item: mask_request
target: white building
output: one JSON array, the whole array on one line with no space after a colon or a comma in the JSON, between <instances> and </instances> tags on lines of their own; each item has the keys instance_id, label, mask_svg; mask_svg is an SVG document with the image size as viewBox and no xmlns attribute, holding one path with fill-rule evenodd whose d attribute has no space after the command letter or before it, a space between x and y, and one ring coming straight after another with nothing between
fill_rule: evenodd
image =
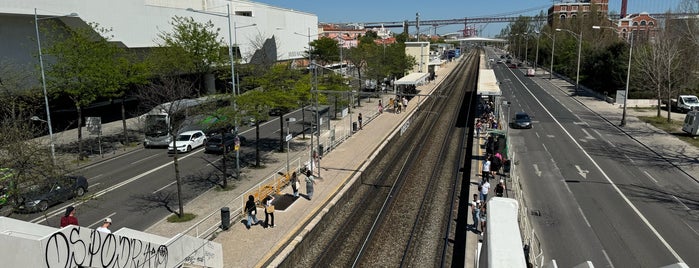
<instances>
[{"instance_id":1,"label":"white building","mask_svg":"<svg viewBox=\"0 0 699 268\"><path fill-rule=\"evenodd\" d=\"M39 77L38 69L38 50L34 22L35 7L40 18L77 13L77 17L63 17L59 19L70 27L81 27L93 22L111 30L111 40L122 44L128 48L145 48L157 46L158 39L157 35L161 32L171 32L170 19L175 16L187 16L203 22L211 20L219 29L221 37L228 43L228 27L235 27L233 42L239 46L243 62L247 62L254 53L252 43L274 37L277 48L277 60L301 59L308 46L308 31L312 40L317 39L318 27L318 20L316 15L244 0L205 0L199 1L177 0L122 0L118 1L98 0L63 0L59 1L49 0L0 0L0 61L0 65L18 65L27 72L37 73L32 79ZM187 11L188 8L222 15L218 16ZM230 4L232 25L228 25L227 12L227 4ZM32 82L38 84L38 79ZM43 44L48 40L41 40Z\"/></svg>"}]
</instances>

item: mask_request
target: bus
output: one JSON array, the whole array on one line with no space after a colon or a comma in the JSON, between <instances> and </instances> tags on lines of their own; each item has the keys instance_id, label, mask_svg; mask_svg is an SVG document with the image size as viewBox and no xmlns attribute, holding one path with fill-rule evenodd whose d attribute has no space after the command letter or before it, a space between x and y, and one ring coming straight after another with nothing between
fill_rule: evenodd
<instances>
[{"instance_id":1,"label":"bus","mask_svg":"<svg viewBox=\"0 0 699 268\"><path fill-rule=\"evenodd\" d=\"M158 105L145 115L144 133L145 131L144 147L168 146L172 138L170 131L172 129L173 125L181 122L189 116L193 109L205 102L198 99L182 99Z\"/></svg>"},{"instance_id":2,"label":"bus","mask_svg":"<svg viewBox=\"0 0 699 268\"><path fill-rule=\"evenodd\" d=\"M506 268L515 268L519 267L523 268L527 267L518 221L518 213L519 205L516 199L497 197L493 197L487 201L487 226L480 252L476 261L477 267Z\"/></svg>"}]
</instances>

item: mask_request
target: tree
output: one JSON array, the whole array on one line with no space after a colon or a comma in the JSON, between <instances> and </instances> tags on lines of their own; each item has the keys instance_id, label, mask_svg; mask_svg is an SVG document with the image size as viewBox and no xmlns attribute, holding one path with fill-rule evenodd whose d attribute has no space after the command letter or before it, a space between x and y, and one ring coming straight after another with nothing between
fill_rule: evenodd
<instances>
[{"instance_id":1,"label":"tree","mask_svg":"<svg viewBox=\"0 0 699 268\"><path fill-rule=\"evenodd\" d=\"M21 69L16 64L3 60L0 64L0 99L4 100L5 104L0 106L0 118L7 119L15 121L31 117L37 111L36 104L43 101L40 95L35 91L23 89L24 82L34 78L28 73L17 71Z\"/></svg>"},{"instance_id":2,"label":"tree","mask_svg":"<svg viewBox=\"0 0 699 268\"><path fill-rule=\"evenodd\" d=\"M127 94L133 89L138 86L145 85L148 81L150 74L150 67L147 61L141 61L132 53L130 53L123 49L119 48L118 50L116 70L114 79L118 82L118 86L114 87L111 92L106 92L110 97L121 99L121 112L123 131L123 143L128 145L130 143L128 137L126 121L126 112L125 105Z\"/></svg>"},{"instance_id":3,"label":"tree","mask_svg":"<svg viewBox=\"0 0 699 268\"><path fill-rule=\"evenodd\" d=\"M319 64L324 65L337 61L339 61L339 44L337 40L324 36L320 38L312 41L310 44L311 49L310 52L318 62Z\"/></svg>"},{"instance_id":4,"label":"tree","mask_svg":"<svg viewBox=\"0 0 699 268\"><path fill-rule=\"evenodd\" d=\"M109 42L108 35L110 30L99 26L98 24L92 23L90 28L65 29L61 31L49 31L60 36L50 40L58 40L46 48L46 53L55 59L54 63L47 68L47 83L53 93L67 96L73 103L77 111L79 160L83 159L84 155L82 151L82 109L95 101L98 97L108 95L109 92L114 92L119 86L119 81L117 81L118 51L115 45Z\"/></svg>"},{"instance_id":5,"label":"tree","mask_svg":"<svg viewBox=\"0 0 699 268\"><path fill-rule=\"evenodd\" d=\"M171 77L162 77L138 91L139 97L142 100L141 105L149 107L157 106L172 118L179 111L189 106L184 100L190 96L194 91L194 85L181 78ZM177 188L177 196L179 209L175 214L180 218L184 215L184 211L182 197L182 181L180 173L177 150L174 150L173 161L173 166L175 170L175 177ZM171 138L176 148L177 136L184 123L184 121L170 120L169 131ZM171 105L160 105L160 104L169 102ZM191 112L196 113L196 111Z\"/></svg>"},{"instance_id":6,"label":"tree","mask_svg":"<svg viewBox=\"0 0 699 268\"><path fill-rule=\"evenodd\" d=\"M168 75L195 74L195 82L199 85L203 75L211 74L218 66L224 66L228 64L227 47L223 39L219 36L220 28L215 28L215 25L210 21L203 23L198 22L190 17L184 17L176 16L171 19L170 24L172 27L172 32L161 31L158 35L159 40L158 42L159 48L155 50L151 59L157 72Z\"/></svg>"}]
</instances>

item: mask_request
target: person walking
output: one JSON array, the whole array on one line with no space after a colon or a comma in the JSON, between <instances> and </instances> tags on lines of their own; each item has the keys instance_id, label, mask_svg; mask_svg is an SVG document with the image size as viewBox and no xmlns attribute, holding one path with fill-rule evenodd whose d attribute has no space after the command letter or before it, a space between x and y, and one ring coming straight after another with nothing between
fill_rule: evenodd
<instances>
[{"instance_id":1,"label":"person walking","mask_svg":"<svg viewBox=\"0 0 699 268\"><path fill-rule=\"evenodd\" d=\"M477 120L476 127L475 125L476 131L476 136L478 140L480 137L480 135L482 124L480 121L481 120Z\"/></svg>"},{"instance_id":2,"label":"person walking","mask_svg":"<svg viewBox=\"0 0 699 268\"><path fill-rule=\"evenodd\" d=\"M382 114L383 110L383 106L382 101L383 100L379 99L378 106L378 110L379 114Z\"/></svg>"},{"instance_id":3,"label":"person walking","mask_svg":"<svg viewBox=\"0 0 699 268\"><path fill-rule=\"evenodd\" d=\"M306 175L306 180L305 178L306 184L307 196L308 200L311 200L313 195L314 189L315 179L311 171L309 170L307 170Z\"/></svg>"},{"instance_id":4,"label":"person walking","mask_svg":"<svg viewBox=\"0 0 699 268\"><path fill-rule=\"evenodd\" d=\"M387 107L389 108L393 108L393 112L396 113L395 104L394 99L393 98L389 98L389 103Z\"/></svg>"},{"instance_id":5,"label":"person walking","mask_svg":"<svg viewBox=\"0 0 699 268\"><path fill-rule=\"evenodd\" d=\"M480 217L481 233L485 235L486 229L487 224L486 226L487 215L486 204L487 203L483 202L480 207L480 211L479 215Z\"/></svg>"},{"instance_id":6,"label":"person walking","mask_svg":"<svg viewBox=\"0 0 699 268\"><path fill-rule=\"evenodd\" d=\"M504 192L506 189L504 184L504 180L502 179L501 178L499 182L496 186L494 190L495 194L499 197L503 197Z\"/></svg>"},{"instance_id":7,"label":"person walking","mask_svg":"<svg viewBox=\"0 0 699 268\"><path fill-rule=\"evenodd\" d=\"M489 192L489 188L491 187L487 179L481 184L480 195L481 200L484 204L487 200L487 197Z\"/></svg>"},{"instance_id":8,"label":"person walking","mask_svg":"<svg viewBox=\"0 0 699 268\"><path fill-rule=\"evenodd\" d=\"M473 194L473 199L470 204L471 208L472 216L473 220L473 224L472 226L474 230L477 230L479 225L480 219L480 210L481 202L478 197L478 194Z\"/></svg>"},{"instance_id":9,"label":"person walking","mask_svg":"<svg viewBox=\"0 0 699 268\"><path fill-rule=\"evenodd\" d=\"M265 228L268 227L274 228L276 226L274 223L274 206L272 203L275 198L272 196L268 196L265 200L264 204L265 208ZM269 220L271 217L271 223Z\"/></svg>"},{"instance_id":10,"label":"person walking","mask_svg":"<svg viewBox=\"0 0 699 268\"><path fill-rule=\"evenodd\" d=\"M247 214L247 218L246 227L248 230L252 225L256 225L260 222L259 221L256 217L256 213L257 209L253 195L249 195L248 200L245 206L245 210Z\"/></svg>"},{"instance_id":11,"label":"person walking","mask_svg":"<svg viewBox=\"0 0 699 268\"><path fill-rule=\"evenodd\" d=\"M486 159L483 164L482 169L482 181L486 181L489 180L491 173L490 171L491 165L490 157L486 157Z\"/></svg>"},{"instance_id":12,"label":"person walking","mask_svg":"<svg viewBox=\"0 0 699 268\"><path fill-rule=\"evenodd\" d=\"M111 232L109 228L112 224L112 219L110 218L105 218L103 221L103 222L102 226L99 227L95 230L97 231L106 234L111 234Z\"/></svg>"},{"instance_id":13,"label":"person walking","mask_svg":"<svg viewBox=\"0 0 699 268\"><path fill-rule=\"evenodd\" d=\"M293 191L293 194L294 198L297 198L299 193L299 186L298 177L296 172L295 170L292 174L290 181Z\"/></svg>"},{"instance_id":14,"label":"person walking","mask_svg":"<svg viewBox=\"0 0 699 268\"><path fill-rule=\"evenodd\" d=\"M407 110L408 103L408 99L404 96L403 95L402 100L403 110Z\"/></svg>"},{"instance_id":15,"label":"person walking","mask_svg":"<svg viewBox=\"0 0 699 268\"><path fill-rule=\"evenodd\" d=\"M359 129L361 130L363 127L363 118L362 113L359 113L358 115L358 119Z\"/></svg>"},{"instance_id":16,"label":"person walking","mask_svg":"<svg viewBox=\"0 0 699 268\"><path fill-rule=\"evenodd\" d=\"M60 224L60 228L70 225L74 225L79 226L78 221L76 217L75 216L75 208L72 206L68 206L65 213L63 217L61 217Z\"/></svg>"}]
</instances>

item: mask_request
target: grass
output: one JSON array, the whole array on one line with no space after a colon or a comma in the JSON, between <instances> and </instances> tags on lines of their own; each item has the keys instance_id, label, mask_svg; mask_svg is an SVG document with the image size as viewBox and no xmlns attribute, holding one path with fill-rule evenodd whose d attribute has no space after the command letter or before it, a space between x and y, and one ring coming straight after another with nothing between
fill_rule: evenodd
<instances>
[{"instance_id":1,"label":"grass","mask_svg":"<svg viewBox=\"0 0 699 268\"><path fill-rule=\"evenodd\" d=\"M639 119L656 127L666 132L671 135L676 137L685 142L695 147L699 147L699 140L695 137L690 136L686 133L682 131L683 120L671 120L671 122L667 122L667 117L660 117L654 116L650 117L646 116L641 116Z\"/></svg>"},{"instance_id":2,"label":"grass","mask_svg":"<svg viewBox=\"0 0 699 268\"><path fill-rule=\"evenodd\" d=\"M196 218L196 215L191 213L183 213L185 214L181 217L178 217L178 216L174 214L168 217L167 220L169 222L175 223L182 222L187 222L192 220Z\"/></svg>"}]
</instances>

